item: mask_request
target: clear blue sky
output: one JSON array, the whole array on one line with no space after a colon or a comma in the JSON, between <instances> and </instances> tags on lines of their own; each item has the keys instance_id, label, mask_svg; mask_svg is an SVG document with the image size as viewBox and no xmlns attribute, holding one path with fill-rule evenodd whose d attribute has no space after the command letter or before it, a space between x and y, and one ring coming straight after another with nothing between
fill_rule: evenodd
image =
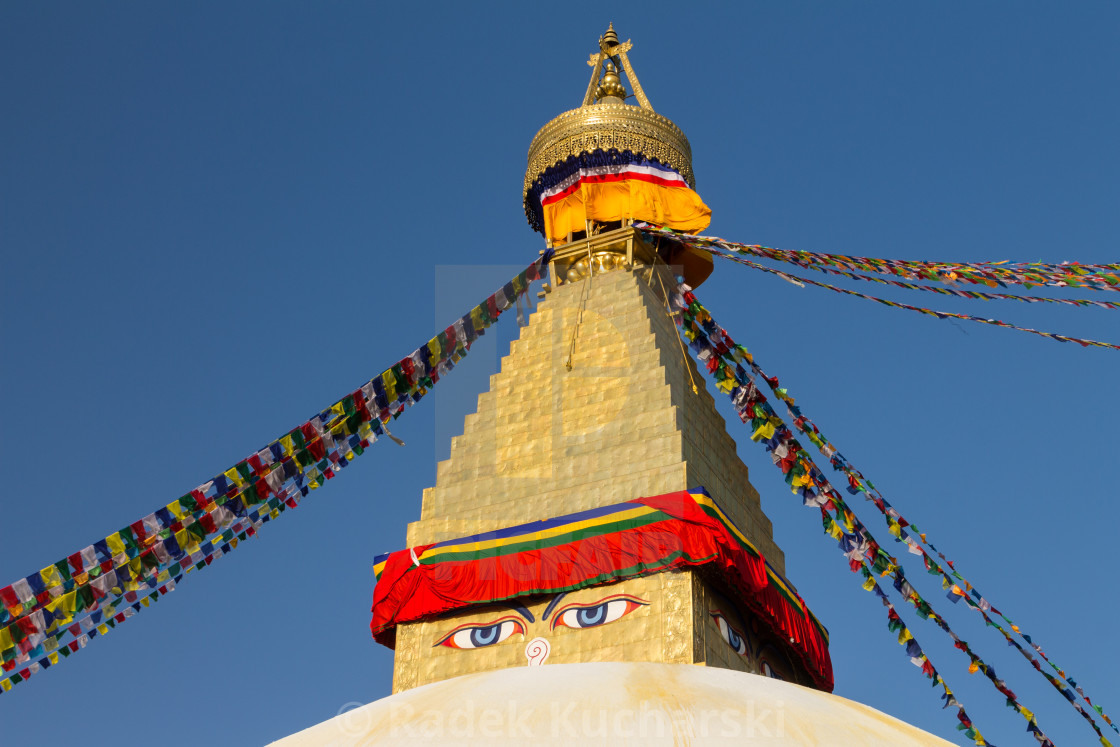
<instances>
[{"instance_id":1,"label":"clear blue sky","mask_svg":"<svg viewBox=\"0 0 1120 747\"><path fill-rule=\"evenodd\" d=\"M0 584L9 583L160 507L367 380L493 290L544 246L522 219L520 189L529 139L550 117L579 103L589 73L585 61L608 21L635 44L631 57L654 107L684 128L692 143L699 191L713 210L712 234L782 247L912 259L1116 262L1120 218L1120 9L1112 3L869 3L673 4L462 5L237 3L155 4L5 3L0 16L0 346ZM1113 714L1120 716L1115 620L1116 434L1120 353L1062 344L1002 329L932 320L722 264L699 294L716 316L785 386L839 448ZM406 522L419 518L420 497L515 330L505 331L393 427L407 447L382 442L299 508L88 649L0 697L0 742L114 744L143 735L164 744L262 744L389 693L392 656L368 637L373 555L403 546ZM838 691L957 742L953 718L885 630L883 610L858 586L813 513L800 507L743 428L730 423L801 593L831 629ZM950 619L996 666L1059 744L1092 744L1092 734L1061 698L972 616L954 608ZM1120 311L966 301L867 287L893 299L1120 343ZM933 628L909 615L906 620L988 737L1000 744L1028 744L1022 723Z\"/></svg>"}]
</instances>

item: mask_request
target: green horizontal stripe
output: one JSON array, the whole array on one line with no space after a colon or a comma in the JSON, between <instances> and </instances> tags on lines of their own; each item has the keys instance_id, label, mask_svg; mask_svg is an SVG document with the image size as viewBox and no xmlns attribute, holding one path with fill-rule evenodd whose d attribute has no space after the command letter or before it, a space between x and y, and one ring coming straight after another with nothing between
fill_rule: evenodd
<instances>
[{"instance_id":1,"label":"green horizontal stripe","mask_svg":"<svg viewBox=\"0 0 1120 747\"><path fill-rule=\"evenodd\" d=\"M422 565L432 565L444 562L458 562L475 561L536 550L542 550L573 542L651 525L672 518L658 511L643 516L575 530L543 539L529 539L479 550L467 550L459 552L447 552L421 559Z\"/></svg>"},{"instance_id":2,"label":"green horizontal stripe","mask_svg":"<svg viewBox=\"0 0 1120 747\"><path fill-rule=\"evenodd\" d=\"M708 515L718 521L727 528L730 535L740 548L753 557L758 558L762 557L760 553L751 545L743 543L735 534L735 533L726 523L720 515L709 506L702 504L696 504Z\"/></svg>"},{"instance_id":3,"label":"green horizontal stripe","mask_svg":"<svg viewBox=\"0 0 1120 747\"><path fill-rule=\"evenodd\" d=\"M572 591L615 581L619 581L660 572L668 565L677 559L684 557L689 564L701 565L715 559L715 555L698 558L686 557L683 551L676 551L653 563L641 563L622 569L606 572L587 578L575 583L563 586L522 589L508 596L484 599L472 600L468 604L485 604L496 603L535 594L552 594Z\"/></svg>"}]
</instances>

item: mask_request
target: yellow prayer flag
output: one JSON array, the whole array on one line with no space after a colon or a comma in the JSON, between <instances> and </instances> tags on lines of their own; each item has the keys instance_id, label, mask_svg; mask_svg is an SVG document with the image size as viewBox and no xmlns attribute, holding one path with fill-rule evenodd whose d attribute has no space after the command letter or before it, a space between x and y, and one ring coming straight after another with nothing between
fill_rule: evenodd
<instances>
[{"instance_id":1,"label":"yellow prayer flag","mask_svg":"<svg viewBox=\"0 0 1120 747\"><path fill-rule=\"evenodd\" d=\"M52 665L58 664L59 659L59 654L56 652L48 654L48 659Z\"/></svg>"},{"instance_id":2,"label":"yellow prayer flag","mask_svg":"<svg viewBox=\"0 0 1120 747\"><path fill-rule=\"evenodd\" d=\"M0 689L6 692L11 690L12 686L10 679L6 678L0 680Z\"/></svg>"},{"instance_id":3,"label":"yellow prayer flag","mask_svg":"<svg viewBox=\"0 0 1120 747\"><path fill-rule=\"evenodd\" d=\"M976 673L979 669L978 664L974 661L970 664L968 669L970 673Z\"/></svg>"},{"instance_id":4,"label":"yellow prayer flag","mask_svg":"<svg viewBox=\"0 0 1120 747\"><path fill-rule=\"evenodd\" d=\"M239 487L243 487L245 483L244 479L235 468L232 468L223 473L225 477Z\"/></svg>"},{"instance_id":5,"label":"yellow prayer flag","mask_svg":"<svg viewBox=\"0 0 1120 747\"><path fill-rule=\"evenodd\" d=\"M62 611L66 616L68 621L76 613L77 590L72 590L72 591L60 597L60 607Z\"/></svg>"},{"instance_id":6,"label":"yellow prayer flag","mask_svg":"<svg viewBox=\"0 0 1120 747\"><path fill-rule=\"evenodd\" d=\"M107 625L103 623L97 626L97 629L100 634L103 635L107 634L109 629Z\"/></svg>"},{"instance_id":7,"label":"yellow prayer flag","mask_svg":"<svg viewBox=\"0 0 1120 747\"><path fill-rule=\"evenodd\" d=\"M54 565L50 565L40 571L40 575L44 584L47 588L51 588L62 585L63 581L58 570Z\"/></svg>"},{"instance_id":8,"label":"yellow prayer flag","mask_svg":"<svg viewBox=\"0 0 1120 747\"><path fill-rule=\"evenodd\" d=\"M126 550L123 540L120 536L119 532L115 532L106 538L108 548L112 556L116 556L125 552Z\"/></svg>"},{"instance_id":9,"label":"yellow prayer flag","mask_svg":"<svg viewBox=\"0 0 1120 747\"><path fill-rule=\"evenodd\" d=\"M197 547L197 540L192 534L185 529L183 529L175 533L175 539L181 549L188 553L194 552Z\"/></svg>"},{"instance_id":10,"label":"yellow prayer flag","mask_svg":"<svg viewBox=\"0 0 1120 747\"><path fill-rule=\"evenodd\" d=\"M285 455L291 455L294 451L294 443L290 435L286 435L279 440L279 442Z\"/></svg>"},{"instance_id":11,"label":"yellow prayer flag","mask_svg":"<svg viewBox=\"0 0 1120 747\"><path fill-rule=\"evenodd\" d=\"M481 307L476 307L470 311L470 318L473 326L476 330L485 329L488 325L483 319L481 309Z\"/></svg>"},{"instance_id":12,"label":"yellow prayer flag","mask_svg":"<svg viewBox=\"0 0 1120 747\"><path fill-rule=\"evenodd\" d=\"M14 647L14 643L11 636L9 627L0 628L0 651L5 651Z\"/></svg>"},{"instance_id":13,"label":"yellow prayer flag","mask_svg":"<svg viewBox=\"0 0 1120 747\"><path fill-rule=\"evenodd\" d=\"M775 428L773 424L768 422L761 426L752 434L751 439L753 441L757 441L763 439L769 439L773 437L775 432Z\"/></svg>"},{"instance_id":14,"label":"yellow prayer flag","mask_svg":"<svg viewBox=\"0 0 1120 747\"><path fill-rule=\"evenodd\" d=\"M167 505L167 508L177 519L182 520L187 514L179 500L177 500Z\"/></svg>"}]
</instances>

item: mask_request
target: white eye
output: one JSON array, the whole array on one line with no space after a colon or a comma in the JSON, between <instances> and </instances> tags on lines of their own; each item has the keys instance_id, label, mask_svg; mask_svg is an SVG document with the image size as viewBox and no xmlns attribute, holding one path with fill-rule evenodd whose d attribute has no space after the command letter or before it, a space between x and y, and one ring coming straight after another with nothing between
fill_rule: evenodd
<instances>
[{"instance_id":1,"label":"white eye","mask_svg":"<svg viewBox=\"0 0 1120 747\"><path fill-rule=\"evenodd\" d=\"M494 645L506 640L515 633L523 633L524 631L520 623L515 620L504 620L490 625L466 627L455 632L440 642L442 645L454 648L465 649L479 648Z\"/></svg>"},{"instance_id":2,"label":"white eye","mask_svg":"<svg viewBox=\"0 0 1120 747\"><path fill-rule=\"evenodd\" d=\"M565 627L579 629L595 627L615 621L647 603L625 597L602 601L594 605L583 607L573 606L563 610L554 618L553 627Z\"/></svg>"},{"instance_id":3,"label":"white eye","mask_svg":"<svg viewBox=\"0 0 1120 747\"><path fill-rule=\"evenodd\" d=\"M747 655L747 648L745 638L734 628L728 624L726 620L721 614L713 613L713 618L716 623L722 637L728 645L740 655Z\"/></svg>"}]
</instances>

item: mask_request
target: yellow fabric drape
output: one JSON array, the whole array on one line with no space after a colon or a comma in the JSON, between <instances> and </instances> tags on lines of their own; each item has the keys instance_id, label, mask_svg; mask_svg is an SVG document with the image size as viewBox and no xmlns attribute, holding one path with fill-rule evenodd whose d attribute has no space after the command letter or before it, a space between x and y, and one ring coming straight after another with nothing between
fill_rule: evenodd
<instances>
[{"instance_id":1,"label":"yellow fabric drape","mask_svg":"<svg viewBox=\"0 0 1120 747\"><path fill-rule=\"evenodd\" d=\"M569 195L543 206L546 236L555 241L565 241L569 232L584 231L585 219L599 222L620 221L628 218L645 221L677 230L693 233L706 229L710 223L711 211L696 192L686 187L672 187L635 179L618 181L583 183Z\"/></svg>"}]
</instances>

